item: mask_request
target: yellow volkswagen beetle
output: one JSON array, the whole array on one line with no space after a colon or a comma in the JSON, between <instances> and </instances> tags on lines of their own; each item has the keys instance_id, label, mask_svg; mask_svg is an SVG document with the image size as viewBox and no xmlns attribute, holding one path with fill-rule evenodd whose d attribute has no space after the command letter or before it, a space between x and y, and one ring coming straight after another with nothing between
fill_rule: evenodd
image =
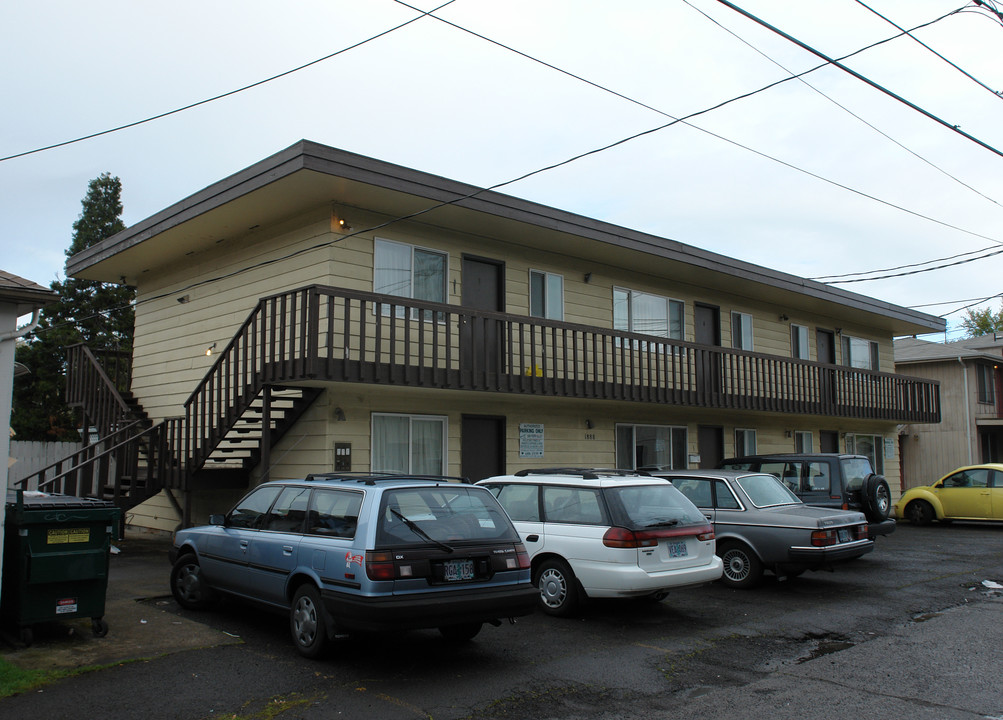
<instances>
[{"instance_id":1,"label":"yellow volkswagen beetle","mask_svg":"<svg viewBox=\"0 0 1003 720\"><path fill-rule=\"evenodd\" d=\"M893 509L895 518L906 519L917 525L926 525L935 519L945 523L955 520L1003 520L1003 464L989 463L958 468L931 485L912 488L905 492Z\"/></svg>"}]
</instances>

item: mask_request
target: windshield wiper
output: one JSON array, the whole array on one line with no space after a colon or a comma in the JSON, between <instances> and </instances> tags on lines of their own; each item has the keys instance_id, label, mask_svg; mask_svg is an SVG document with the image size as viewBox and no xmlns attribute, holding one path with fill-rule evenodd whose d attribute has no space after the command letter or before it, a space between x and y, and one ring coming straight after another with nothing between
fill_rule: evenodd
<instances>
[{"instance_id":1,"label":"windshield wiper","mask_svg":"<svg viewBox=\"0 0 1003 720\"><path fill-rule=\"evenodd\" d=\"M668 527L677 525L680 522L679 519L667 519L663 520L659 520L649 524L645 525L645 528L662 527Z\"/></svg>"},{"instance_id":2,"label":"windshield wiper","mask_svg":"<svg viewBox=\"0 0 1003 720\"><path fill-rule=\"evenodd\" d=\"M389 508L390 512L397 517L411 530L420 537L434 544L441 549L450 553L454 552L454 549L448 545L432 538L415 523L394 508Z\"/></svg>"}]
</instances>

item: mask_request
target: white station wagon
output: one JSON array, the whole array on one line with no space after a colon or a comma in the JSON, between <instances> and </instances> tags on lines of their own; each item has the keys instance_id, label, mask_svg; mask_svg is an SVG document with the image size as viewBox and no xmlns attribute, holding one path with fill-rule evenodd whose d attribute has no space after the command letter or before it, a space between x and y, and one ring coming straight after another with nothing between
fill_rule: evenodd
<instances>
[{"instance_id":1,"label":"white station wagon","mask_svg":"<svg viewBox=\"0 0 1003 720\"><path fill-rule=\"evenodd\" d=\"M670 588L708 583L722 577L722 560L715 555L715 536L711 523L682 493L664 480L617 470L558 469L523 470L515 474L489 478L476 483L488 487L509 515L531 557L532 578L539 591L541 609L550 615L572 616L586 598L649 597L663 600Z\"/></svg>"}]
</instances>

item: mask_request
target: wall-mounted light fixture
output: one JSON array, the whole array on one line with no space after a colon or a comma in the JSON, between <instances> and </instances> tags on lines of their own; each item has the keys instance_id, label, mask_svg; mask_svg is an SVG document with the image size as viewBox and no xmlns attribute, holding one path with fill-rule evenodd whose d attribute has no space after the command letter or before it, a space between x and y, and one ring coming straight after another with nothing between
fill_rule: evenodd
<instances>
[{"instance_id":1,"label":"wall-mounted light fixture","mask_svg":"<svg viewBox=\"0 0 1003 720\"><path fill-rule=\"evenodd\" d=\"M333 413L335 420L341 422L346 421L346 417L344 411L339 407L335 407Z\"/></svg>"},{"instance_id":2,"label":"wall-mounted light fixture","mask_svg":"<svg viewBox=\"0 0 1003 720\"><path fill-rule=\"evenodd\" d=\"M216 341L205 350L205 356L209 356L213 355L214 352L217 346L217 345Z\"/></svg>"},{"instance_id":3,"label":"wall-mounted light fixture","mask_svg":"<svg viewBox=\"0 0 1003 720\"><path fill-rule=\"evenodd\" d=\"M791 438L792 436L792 431L790 430L785 430L784 432L785 438Z\"/></svg>"},{"instance_id":4,"label":"wall-mounted light fixture","mask_svg":"<svg viewBox=\"0 0 1003 720\"><path fill-rule=\"evenodd\" d=\"M586 272L584 275L584 282L589 284L592 274L591 272Z\"/></svg>"},{"instance_id":5,"label":"wall-mounted light fixture","mask_svg":"<svg viewBox=\"0 0 1003 720\"><path fill-rule=\"evenodd\" d=\"M191 297L187 294L186 294L176 298L178 303L180 304L184 304L189 302Z\"/></svg>"},{"instance_id":6,"label":"wall-mounted light fixture","mask_svg":"<svg viewBox=\"0 0 1003 720\"><path fill-rule=\"evenodd\" d=\"M337 222L339 228L343 231L350 231L352 228L350 224L343 218L339 218Z\"/></svg>"},{"instance_id":7,"label":"wall-mounted light fixture","mask_svg":"<svg viewBox=\"0 0 1003 720\"><path fill-rule=\"evenodd\" d=\"M789 316L788 315L784 313L779 315L779 319L781 322L785 322L789 320Z\"/></svg>"},{"instance_id":8,"label":"wall-mounted light fixture","mask_svg":"<svg viewBox=\"0 0 1003 720\"><path fill-rule=\"evenodd\" d=\"M842 328L841 327L837 327L835 328L834 329L836 334L841 336L842 332Z\"/></svg>"},{"instance_id":9,"label":"wall-mounted light fixture","mask_svg":"<svg viewBox=\"0 0 1003 720\"><path fill-rule=\"evenodd\" d=\"M585 421L586 428L589 429L593 429L594 425L592 420L587 418Z\"/></svg>"}]
</instances>

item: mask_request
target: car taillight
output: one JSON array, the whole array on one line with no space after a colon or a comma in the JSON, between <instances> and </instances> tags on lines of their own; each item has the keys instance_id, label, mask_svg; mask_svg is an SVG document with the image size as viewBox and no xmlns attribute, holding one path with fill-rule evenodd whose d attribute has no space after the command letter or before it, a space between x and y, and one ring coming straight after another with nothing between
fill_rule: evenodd
<instances>
[{"instance_id":1,"label":"car taillight","mask_svg":"<svg viewBox=\"0 0 1003 720\"><path fill-rule=\"evenodd\" d=\"M528 551L522 543L518 543L516 546L517 560L519 569L527 569L531 568L531 563Z\"/></svg>"},{"instance_id":2,"label":"car taillight","mask_svg":"<svg viewBox=\"0 0 1003 720\"><path fill-rule=\"evenodd\" d=\"M367 577L371 580L391 580L395 579L395 567L391 553L385 552L367 551L365 557Z\"/></svg>"},{"instance_id":3,"label":"car taillight","mask_svg":"<svg viewBox=\"0 0 1003 720\"><path fill-rule=\"evenodd\" d=\"M854 526L855 535L857 540L865 540L869 539L869 533L868 526L865 524Z\"/></svg>"},{"instance_id":4,"label":"car taillight","mask_svg":"<svg viewBox=\"0 0 1003 720\"><path fill-rule=\"evenodd\" d=\"M674 537L694 537L698 540L703 541L711 540L715 537L713 527L709 525L702 525L698 526L685 526L681 528L672 527L633 531L620 527L612 527L603 535L603 542L604 546L615 548L641 548L657 546L660 539Z\"/></svg>"},{"instance_id":5,"label":"car taillight","mask_svg":"<svg viewBox=\"0 0 1003 720\"><path fill-rule=\"evenodd\" d=\"M818 547L830 546L838 543L838 536L835 530L818 530L812 532L812 545Z\"/></svg>"}]
</instances>

